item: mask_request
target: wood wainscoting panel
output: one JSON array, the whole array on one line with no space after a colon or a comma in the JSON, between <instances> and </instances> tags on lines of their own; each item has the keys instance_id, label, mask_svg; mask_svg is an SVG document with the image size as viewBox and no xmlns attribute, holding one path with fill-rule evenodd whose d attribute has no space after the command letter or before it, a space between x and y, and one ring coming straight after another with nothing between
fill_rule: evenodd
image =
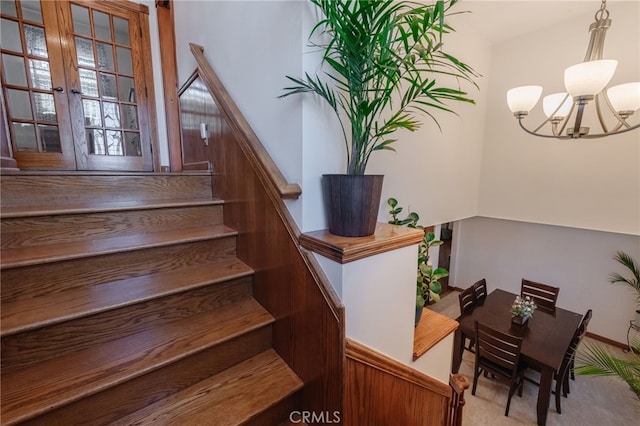
<instances>
[{"instance_id":1,"label":"wood wainscoting panel","mask_svg":"<svg viewBox=\"0 0 640 426\"><path fill-rule=\"evenodd\" d=\"M451 412L452 388L420 372L387 357L363 345L348 339L346 346L344 408L343 426L380 425L447 425L450 421Z\"/></svg>"}]
</instances>

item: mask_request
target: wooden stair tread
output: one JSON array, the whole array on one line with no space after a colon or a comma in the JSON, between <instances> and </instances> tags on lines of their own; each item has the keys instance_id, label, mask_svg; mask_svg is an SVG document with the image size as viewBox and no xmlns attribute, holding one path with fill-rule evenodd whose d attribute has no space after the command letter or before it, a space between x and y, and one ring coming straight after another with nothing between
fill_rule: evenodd
<instances>
[{"instance_id":1,"label":"wooden stair tread","mask_svg":"<svg viewBox=\"0 0 640 426\"><path fill-rule=\"evenodd\" d=\"M139 233L123 236L112 237L83 241L75 241L56 244L4 249L0 251L1 262L0 266L2 269L40 264L71 259L75 259L119 252L201 240L238 235L236 231L224 225L209 225L161 232L145 233Z\"/></svg>"},{"instance_id":2,"label":"wooden stair tread","mask_svg":"<svg viewBox=\"0 0 640 426\"><path fill-rule=\"evenodd\" d=\"M161 200L124 200L105 202L93 202L73 204L67 204L59 206L35 206L3 207L0 213L0 219L24 217L33 217L57 215L90 213L134 210L157 209L171 207L180 207L224 204L221 199L208 199L183 199Z\"/></svg>"},{"instance_id":3,"label":"wooden stair tread","mask_svg":"<svg viewBox=\"0 0 640 426\"><path fill-rule=\"evenodd\" d=\"M191 425L214 424L218 426L228 426L242 424L284 399L292 395L303 387L303 383L278 355L273 350L269 349L224 371L119 420L115 425Z\"/></svg>"},{"instance_id":4,"label":"wooden stair tread","mask_svg":"<svg viewBox=\"0 0 640 426\"><path fill-rule=\"evenodd\" d=\"M37 297L27 295L23 298L3 303L1 308L1 335L4 336L77 318L153 299L215 283L247 276L253 273L252 269L236 258L227 258L198 265L192 265L168 272L163 272L124 279L91 287L81 287Z\"/></svg>"},{"instance_id":5,"label":"wooden stair tread","mask_svg":"<svg viewBox=\"0 0 640 426\"><path fill-rule=\"evenodd\" d=\"M240 302L227 305L218 309L122 338L35 365L2 377L1 386L3 398L1 410L4 424L23 421L142 375L253 330L270 324L275 320L255 299L247 299Z\"/></svg>"}]
</instances>

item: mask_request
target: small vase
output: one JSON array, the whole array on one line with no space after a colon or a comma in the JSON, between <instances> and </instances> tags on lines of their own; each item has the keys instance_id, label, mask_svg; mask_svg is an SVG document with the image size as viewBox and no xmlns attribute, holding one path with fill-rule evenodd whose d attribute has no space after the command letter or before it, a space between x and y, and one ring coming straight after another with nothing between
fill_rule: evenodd
<instances>
[{"instance_id":1,"label":"small vase","mask_svg":"<svg viewBox=\"0 0 640 426\"><path fill-rule=\"evenodd\" d=\"M528 316L523 317L517 316L513 316L511 319L512 323L522 326L525 326L527 323L530 317Z\"/></svg>"}]
</instances>

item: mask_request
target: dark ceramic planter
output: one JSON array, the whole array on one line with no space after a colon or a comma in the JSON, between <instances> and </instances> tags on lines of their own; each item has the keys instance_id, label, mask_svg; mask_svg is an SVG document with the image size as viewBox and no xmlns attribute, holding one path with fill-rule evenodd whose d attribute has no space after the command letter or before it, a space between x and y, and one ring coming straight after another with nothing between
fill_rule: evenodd
<instances>
[{"instance_id":1,"label":"dark ceramic planter","mask_svg":"<svg viewBox=\"0 0 640 426\"><path fill-rule=\"evenodd\" d=\"M373 235L375 231L384 175L352 175L332 174L322 176L322 185L324 201L329 225L329 232L335 235L349 237L359 237Z\"/></svg>"},{"instance_id":2,"label":"dark ceramic planter","mask_svg":"<svg viewBox=\"0 0 640 426\"><path fill-rule=\"evenodd\" d=\"M530 318L531 317L522 317L516 316L511 318L512 322L512 323L516 324L520 326L526 326Z\"/></svg>"}]
</instances>

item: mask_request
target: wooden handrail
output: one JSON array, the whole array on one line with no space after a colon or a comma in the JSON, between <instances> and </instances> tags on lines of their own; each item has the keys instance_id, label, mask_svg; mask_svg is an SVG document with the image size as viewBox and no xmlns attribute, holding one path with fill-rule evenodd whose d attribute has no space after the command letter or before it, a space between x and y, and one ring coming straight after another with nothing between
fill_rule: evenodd
<instances>
[{"instance_id":1,"label":"wooden handrail","mask_svg":"<svg viewBox=\"0 0 640 426\"><path fill-rule=\"evenodd\" d=\"M226 121L236 136L239 147L246 156L274 204L279 216L302 256L307 268L318 284L319 288L338 322L343 323L344 319L344 305L335 292L328 279L312 254L300 245L299 241L301 233L282 199L297 199L301 193L301 188L296 184L290 184L286 181L231 97L213 70L203 53L205 48L190 42L190 48L198 65L197 74L202 80L219 109L224 113Z\"/></svg>"},{"instance_id":2,"label":"wooden handrail","mask_svg":"<svg viewBox=\"0 0 640 426\"><path fill-rule=\"evenodd\" d=\"M238 141L242 150L249 160L266 188L275 191L281 199L297 199L301 194L301 187L297 184L288 183L233 100L208 62L204 55L204 47L190 42L190 49L197 63L199 75L220 108L226 116L227 121L238 136Z\"/></svg>"}]
</instances>

